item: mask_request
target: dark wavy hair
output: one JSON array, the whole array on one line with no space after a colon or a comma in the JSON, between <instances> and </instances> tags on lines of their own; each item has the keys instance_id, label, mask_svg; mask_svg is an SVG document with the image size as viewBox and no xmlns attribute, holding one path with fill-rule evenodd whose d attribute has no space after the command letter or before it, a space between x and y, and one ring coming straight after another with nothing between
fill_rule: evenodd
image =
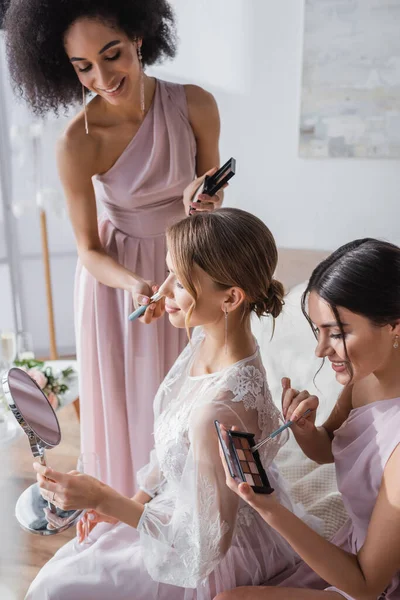
<instances>
[{"instance_id":1,"label":"dark wavy hair","mask_svg":"<svg viewBox=\"0 0 400 600\"><path fill-rule=\"evenodd\" d=\"M96 18L109 25L122 31L132 40L138 37L143 39L142 49L143 65L150 65L166 57L174 57L176 50L176 37L173 11L167 0L12 0L5 15L4 23L8 64L15 93L26 100L36 115L43 115L50 111L57 113L60 107L66 109L73 103L81 99L82 91L81 85L64 49L64 36L70 25L80 18Z\"/></svg>"},{"instance_id":2,"label":"dark wavy hair","mask_svg":"<svg viewBox=\"0 0 400 600\"><path fill-rule=\"evenodd\" d=\"M391 243L370 238L363 238L343 245L323 261L314 269L302 298L301 304L303 313L307 319L316 335L315 329L307 311L307 299L310 292L314 291L329 304L334 315L342 335L349 373L353 377L353 372L347 351L343 327L337 307L342 307L366 318L377 327L395 324L400 318L400 248Z\"/></svg>"}]
</instances>

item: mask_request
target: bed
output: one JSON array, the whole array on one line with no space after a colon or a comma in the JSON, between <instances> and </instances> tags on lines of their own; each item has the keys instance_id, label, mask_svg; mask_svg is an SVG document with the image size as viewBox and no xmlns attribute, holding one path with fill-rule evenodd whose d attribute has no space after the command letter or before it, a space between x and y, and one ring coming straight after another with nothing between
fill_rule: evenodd
<instances>
[{"instance_id":1,"label":"bed","mask_svg":"<svg viewBox=\"0 0 400 600\"><path fill-rule=\"evenodd\" d=\"M341 387L336 381L331 367L327 363L316 378L314 386L313 379L321 364L321 360L315 357L315 339L308 324L301 311L300 302L307 280L314 267L327 256L328 252L292 249L279 249L279 261L276 277L283 282L287 291L284 310L282 314L276 321L274 336L271 341L272 327L269 319L254 319L253 330L259 343L272 395L275 403L281 409L281 377L290 376L292 385L298 389L305 389L319 396L320 404L317 416L317 424L321 424L328 416L340 392ZM295 500L302 503L307 512L321 518L324 524L322 534L329 539L345 521L347 517L336 484L334 464L318 465L305 457L291 433L288 443L281 450L276 461L278 466L290 485Z\"/></svg>"}]
</instances>

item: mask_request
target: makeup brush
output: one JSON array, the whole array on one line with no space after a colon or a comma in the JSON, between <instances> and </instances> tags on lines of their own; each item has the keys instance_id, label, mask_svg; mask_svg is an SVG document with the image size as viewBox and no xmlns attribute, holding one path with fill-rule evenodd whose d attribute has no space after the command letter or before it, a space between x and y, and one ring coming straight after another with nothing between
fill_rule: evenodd
<instances>
[{"instance_id":1,"label":"makeup brush","mask_svg":"<svg viewBox=\"0 0 400 600\"><path fill-rule=\"evenodd\" d=\"M266 443L274 438L278 435L283 431L292 425L293 425L294 421L289 420L284 424L255 445L250 448L253 453L256 451ZM300 419L308 415L312 410L313 409L307 409Z\"/></svg>"},{"instance_id":2,"label":"makeup brush","mask_svg":"<svg viewBox=\"0 0 400 600\"><path fill-rule=\"evenodd\" d=\"M146 305L142 305L132 313L131 313L128 318L131 322L132 321L142 316L145 312L148 307L152 302L156 302L160 300L163 296L158 292L157 292L150 298L150 302Z\"/></svg>"}]
</instances>

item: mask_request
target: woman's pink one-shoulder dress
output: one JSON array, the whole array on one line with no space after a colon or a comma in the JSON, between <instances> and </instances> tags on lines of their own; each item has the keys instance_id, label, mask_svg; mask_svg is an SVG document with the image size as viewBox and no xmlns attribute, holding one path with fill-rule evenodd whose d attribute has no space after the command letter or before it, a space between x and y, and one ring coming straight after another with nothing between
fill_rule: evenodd
<instances>
[{"instance_id":1,"label":"woman's pink one-shoulder dress","mask_svg":"<svg viewBox=\"0 0 400 600\"><path fill-rule=\"evenodd\" d=\"M357 553L364 543L372 513L378 496L386 463L400 442L400 397L371 403L352 410L347 419L339 429L335 431L332 445L338 484L349 519L331 541L351 553ZM293 588L328 589L339 593L348 600L353 600L350 596L336 588L330 587L304 563L300 563L292 572L273 580L272 584ZM396 574L381 597L387 600L400 600L400 574ZM265 585L271 585L270 581Z\"/></svg>"},{"instance_id":2,"label":"woman's pink one-shoulder dress","mask_svg":"<svg viewBox=\"0 0 400 600\"><path fill-rule=\"evenodd\" d=\"M160 384L187 342L185 331L173 328L165 315L152 325L128 321L128 316L134 309L131 294L100 283L78 262L75 290L76 339L80 378L81 430L82 452L97 452L100 462L100 479L126 495L133 495L136 490L136 472L147 463L153 444L153 400ZM161 284L166 276L166 250L165 231L169 225L185 216L182 200L183 190L194 177L196 146L194 135L189 122L185 91L182 85L157 80L152 104L139 130L110 170L93 178L96 200L106 208L99 220L100 239L106 252L122 265L144 278Z\"/></svg>"}]
</instances>

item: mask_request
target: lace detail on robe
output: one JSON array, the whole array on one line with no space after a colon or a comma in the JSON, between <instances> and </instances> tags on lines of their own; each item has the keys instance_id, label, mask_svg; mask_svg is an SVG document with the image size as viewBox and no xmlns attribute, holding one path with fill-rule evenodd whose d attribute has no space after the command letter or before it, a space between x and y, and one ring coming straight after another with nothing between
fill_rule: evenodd
<instances>
[{"instance_id":1,"label":"lace detail on robe","mask_svg":"<svg viewBox=\"0 0 400 600\"><path fill-rule=\"evenodd\" d=\"M258 351L252 356L214 374L197 377L189 376L194 353L204 337L198 330L193 336L191 345L186 348L164 381L155 400L155 446L149 465L138 474L141 488L154 497L147 505L138 527L140 533L145 565L151 577L157 581L193 589L213 571L229 549L237 521L239 499L226 485L224 472L219 455L218 442L214 420L255 434L257 439L266 436L280 425L280 414L272 402L265 374ZM264 467L268 468L283 440L267 443L261 457ZM237 524L242 525L251 517L241 507Z\"/></svg>"}]
</instances>

